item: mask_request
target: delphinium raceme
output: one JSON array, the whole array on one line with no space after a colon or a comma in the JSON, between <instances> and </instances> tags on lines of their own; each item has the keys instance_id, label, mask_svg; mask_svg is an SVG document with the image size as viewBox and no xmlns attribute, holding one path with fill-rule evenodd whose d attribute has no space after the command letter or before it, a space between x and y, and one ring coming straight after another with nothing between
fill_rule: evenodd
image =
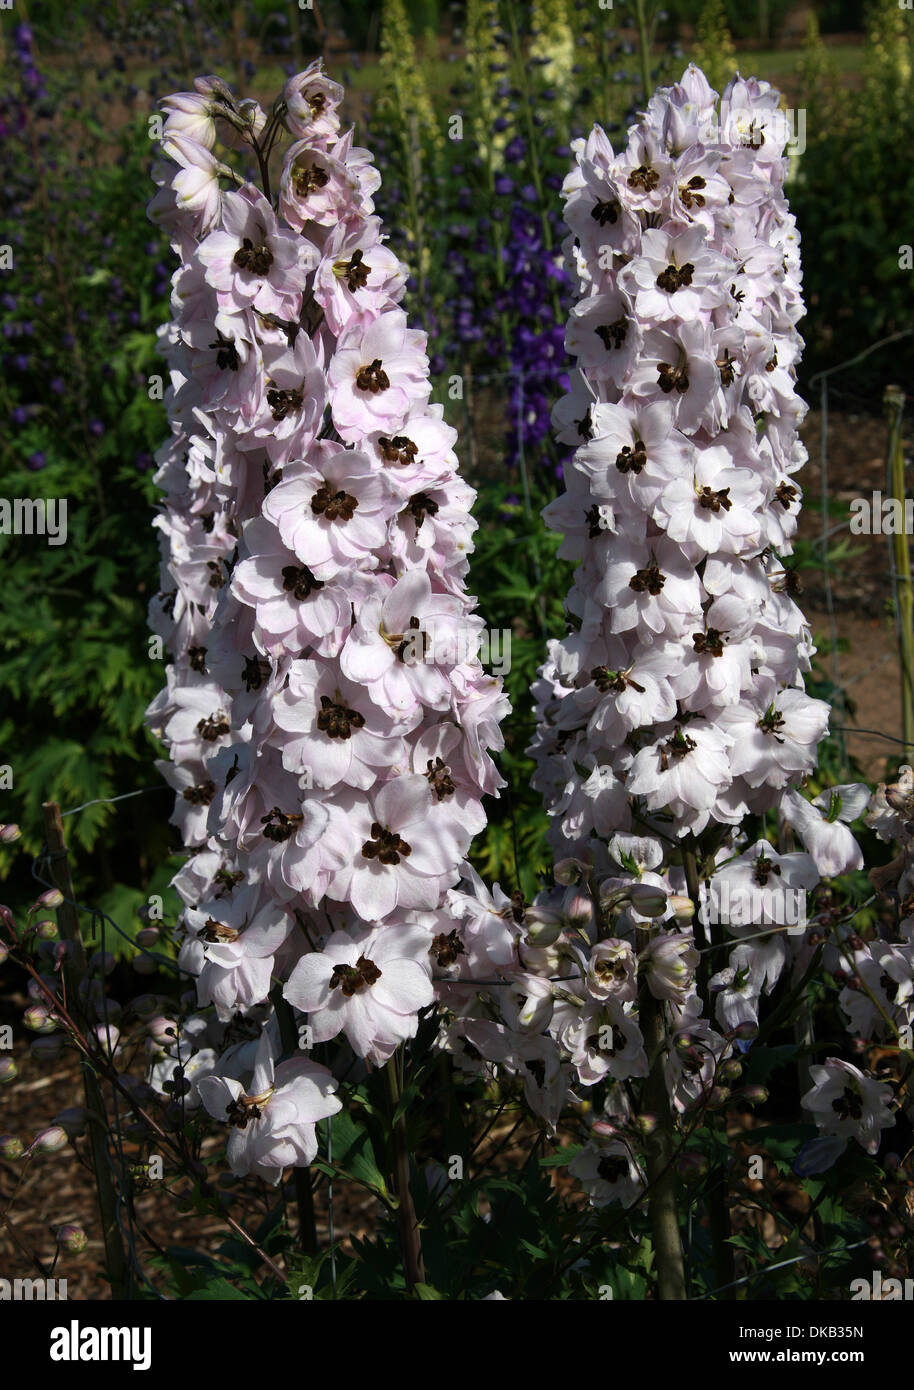
<instances>
[{"instance_id":1,"label":"delphinium raceme","mask_svg":"<svg viewBox=\"0 0 914 1390\"><path fill-rule=\"evenodd\" d=\"M424 334L411 328L401 307L406 271L386 242L372 200L381 180L370 154L339 128L340 89L316 64L291 78L269 113L212 77L169 99L153 217L167 226L181 263L173 279L173 320L162 333L172 381L168 404L173 436L161 453L163 584L150 612L175 658L149 716L170 749L165 772L178 792L174 819L192 856L175 883L185 903L180 963L196 975L198 998L223 1024L247 1019L248 1042L224 1051L195 1090L212 1114L229 1125L232 1168L278 1181L284 1168L313 1159L316 1121L339 1107L333 1076L302 1053L279 1061L281 1016L291 1005L313 1046L344 1034L355 1054L371 1066L386 1063L434 1001L433 968L452 949L437 911L485 819L481 797L501 784L488 750L497 746L505 698L476 656L481 624L463 587L474 526L469 510L474 495L456 472L455 437L430 397ZM242 178L218 144L256 155L262 186ZM284 133L291 135L274 188L271 157Z\"/></svg>"},{"instance_id":2,"label":"delphinium raceme","mask_svg":"<svg viewBox=\"0 0 914 1390\"><path fill-rule=\"evenodd\" d=\"M568 634L551 645L537 684L536 784L550 814L558 885L530 906L484 889L452 895L451 905L504 983L484 997L454 984L449 1041L470 1069L493 1065L520 1075L531 1107L553 1128L569 1098L596 1095L587 1117L587 1143L570 1167L597 1205L634 1202L648 1190L662 1298L685 1296L675 1204L677 1146L709 1107L719 1108L740 1071L739 1056L758 1030L762 1002L785 972L801 980L813 952L790 909L827 876L860 866L860 853L845 823L859 813L860 787L835 788L830 820L796 792L827 729L828 705L804 694L803 679L814 650L788 563L801 498L795 476L806 455L796 433L805 409L794 388L801 304L798 235L784 196L786 129L768 83L733 80L720 101L694 66L678 85L657 92L617 153L600 127L575 145L576 166L565 182L566 256L580 296L569 317L565 347L578 360L571 391L554 408L557 438L575 450L563 494L543 515L563 536L560 554L579 565L566 605ZM807 846L797 851L777 836L779 814Z\"/></svg>"}]
</instances>

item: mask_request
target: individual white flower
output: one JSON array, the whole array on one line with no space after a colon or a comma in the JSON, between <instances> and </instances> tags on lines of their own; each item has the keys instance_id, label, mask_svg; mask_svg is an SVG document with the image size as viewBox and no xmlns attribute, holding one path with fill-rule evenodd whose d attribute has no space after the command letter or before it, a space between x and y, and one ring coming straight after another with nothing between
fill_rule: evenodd
<instances>
[{"instance_id":1,"label":"individual white flower","mask_svg":"<svg viewBox=\"0 0 914 1390\"><path fill-rule=\"evenodd\" d=\"M894 1117L890 1108L892 1092L890 1087L866 1075L852 1064L837 1058L827 1058L823 1064L809 1067L813 1086L802 1098L802 1104L812 1115L823 1135L853 1138L871 1155L878 1150L882 1130L894 1125Z\"/></svg>"},{"instance_id":2,"label":"individual white flower","mask_svg":"<svg viewBox=\"0 0 914 1390\"><path fill-rule=\"evenodd\" d=\"M282 992L295 1007L307 1014L315 1042L325 1042L343 1031L356 1054L379 1066L390 1057L399 1043L416 1035L419 1011L432 1003L434 998L429 961L430 938L425 929L389 926L354 932L333 932L321 950L303 955L294 968Z\"/></svg>"}]
</instances>

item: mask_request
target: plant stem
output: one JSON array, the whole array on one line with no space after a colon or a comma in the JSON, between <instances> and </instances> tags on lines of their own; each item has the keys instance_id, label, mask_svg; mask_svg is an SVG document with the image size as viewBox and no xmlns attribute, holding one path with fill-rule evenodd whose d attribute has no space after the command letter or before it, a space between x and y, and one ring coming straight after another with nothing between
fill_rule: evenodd
<instances>
[{"instance_id":1,"label":"plant stem","mask_svg":"<svg viewBox=\"0 0 914 1390\"><path fill-rule=\"evenodd\" d=\"M909 538L905 526L900 526L891 538L896 624L902 680L902 724L905 758L910 760L914 754L914 624L914 598L912 594ZM883 401L889 421L889 437L887 467L889 497L898 501L900 513L904 515L905 498L904 455L901 429L905 395L898 387L888 386L884 394Z\"/></svg>"},{"instance_id":2,"label":"plant stem","mask_svg":"<svg viewBox=\"0 0 914 1390\"><path fill-rule=\"evenodd\" d=\"M114 1185L107 1142L108 1126L106 1107L97 1075L90 1060L84 1056L81 1061L88 1122L87 1128L92 1167L94 1172L107 1268L113 1299L121 1300L129 1297L129 1277L117 1216L118 1196ZM48 862L52 880L65 899L57 910L60 933L69 946L63 968L69 1006L78 1015L80 1011L79 985L86 972L86 962L66 850L59 803L53 801L42 804L48 848Z\"/></svg>"},{"instance_id":3,"label":"plant stem","mask_svg":"<svg viewBox=\"0 0 914 1390\"><path fill-rule=\"evenodd\" d=\"M734 1296L731 1288L735 1275L733 1250L729 1243L730 1227L726 1175L724 1171L720 1182L713 1185L708 1196L708 1215L717 1287L729 1289L724 1296L731 1300ZM683 862L688 894L695 905L695 922L700 921L701 899L697 856L694 848L683 850ZM712 1018L711 999L708 983L711 973L711 952L704 952L700 957L697 973L697 984L708 1018ZM710 923L701 922L708 946L713 944Z\"/></svg>"},{"instance_id":4,"label":"plant stem","mask_svg":"<svg viewBox=\"0 0 914 1390\"><path fill-rule=\"evenodd\" d=\"M404 1273L408 1292L412 1293L416 1284L426 1282L419 1227L409 1185L410 1165L405 1115L401 1114L394 1120L401 1093L397 1053L386 1064L385 1073L391 1113L393 1150L393 1184L398 1200L397 1217Z\"/></svg>"},{"instance_id":5,"label":"plant stem","mask_svg":"<svg viewBox=\"0 0 914 1390\"><path fill-rule=\"evenodd\" d=\"M645 0L635 0L636 17L639 40L639 56L645 103L649 99L651 92L650 56L650 43L648 35L647 19L645 5Z\"/></svg>"},{"instance_id":6,"label":"plant stem","mask_svg":"<svg viewBox=\"0 0 914 1390\"><path fill-rule=\"evenodd\" d=\"M663 1004L653 996L645 981L642 987L639 1005L639 1023L651 1069L643 1090L643 1110L655 1118L656 1125L645 1141L645 1157L648 1182L652 1189L648 1204L654 1251L658 1296L661 1301L686 1301L687 1291L677 1206L677 1176L674 1164L674 1140L668 1094L664 1074L664 1059L667 1041ZM649 931L639 932L645 946L650 938Z\"/></svg>"},{"instance_id":7,"label":"plant stem","mask_svg":"<svg viewBox=\"0 0 914 1390\"><path fill-rule=\"evenodd\" d=\"M292 1171L292 1180L294 1188L299 1221L298 1239L302 1251L307 1254L317 1254L318 1247L314 1201L310 1169L295 1166ZM271 993L280 1033L281 1043L284 1053L294 1056L298 1048L298 1037L291 1008L282 995L281 988L277 987Z\"/></svg>"}]
</instances>

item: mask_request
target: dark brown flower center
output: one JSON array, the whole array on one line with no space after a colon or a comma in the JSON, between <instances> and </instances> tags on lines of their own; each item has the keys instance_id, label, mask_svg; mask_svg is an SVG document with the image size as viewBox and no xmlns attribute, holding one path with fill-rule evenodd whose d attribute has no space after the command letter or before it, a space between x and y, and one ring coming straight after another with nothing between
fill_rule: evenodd
<instances>
[{"instance_id":1,"label":"dark brown flower center","mask_svg":"<svg viewBox=\"0 0 914 1390\"><path fill-rule=\"evenodd\" d=\"M649 165L642 164L630 173L628 179L628 185L632 188L639 188L646 192L652 192L658 187L660 177L659 172Z\"/></svg>"},{"instance_id":2,"label":"dark brown flower center","mask_svg":"<svg viewBox=\"0 0 914 1390\"><path fill-rule=\"evenodd\" d=\"M728 386L732 385L735 379L735 374L736 360L732 358L728 349L724 349L721 357L717 359L715 364L718 368L720 373L721 382L723 386Z\"/></svg>"},{"instance_id":3,"label":"dark brown flower center","mask_svg":"<svg viewBox=\"0 0 914 1390\"><path fill-rule=\"evenodd\" d=\"M417 534L426 517L434 517L439 510L439 503L424 492L419 492L410 499L407 505L407 509L415 519Z\"/></svg>"},{"instance_id":4,"label":"dark brown flower center","mask_svg":"<svg viewBox=\"0 0 914 1390\"><path fill-rule=\"evenodd\" d=\"M295 195L303 200L313 192L326 186L329 181L329 175L325 169L317 164L311 165L304 164L296 167L292 179L292 185Z\"/></svg>"},{"instance_id":5,"label":"dark brown flower center","mask_svg":"<svg viewBox=\"0 0 914 1390\"><path fill-rule=\"evenodd\" d=\"M715 657L723 656L724 640L723 634L718 629L711 627L705 632L697 632L692 635L694 649L697 654L709 654Z\"/></svg>"},{"instance_id":6,"label":"dark brown flower center","mask_svg":"<svg viewBox=\"0 0 914 1390\"><path fill-rule=\"evenodd\" d=\"M256 656L245 657L242 673L242 680L248 692L260 690L268 680L272 670L270 662L264 657Z\"/></svg>"},{"instance_id":7,"label":"dark brown flower center","mask_svg":"<svg viewBox=\"0 0 914 1390\"><path fill-rule=\"evenodd\" d=\"M456 788L450 774L450 769L439 756L433 764L432 760L427 760L427 770L425 775L438 801L442 801L455 793Z\"/></svg>"},{"instance_id":8,"label":"dark brown flower center","mask_svg":"<svg viewBox=\"0 0 914 1390\"><path fill-rule=\"evenodd\" d=\"M340 963L333 970L329 984L329 989L341 988L343 995L348 998L372 986L381 976L383 972L371 961L361 954L355 966Z\"/></svg>"},{"instance_id":9,"label":"dark brown flower center","mask_svg":"<svg viewBox=\"0 0 914 1390\"><path fill-rule=\"evenodd\" d=\"M208 346L217 349L216 358L217 365L220 370L228 369L236 372L240 366L240 359L233 339L224 337L221 331L217 330L217 339Z\"/></svg>"},{"instance_id":10,"label":"dark brown flower center","mask_svg":"<svg viewBox=\"0 0 914 1390\"><path fill-rule=\"evenodd\" d=\"M183 792L183 798L191 804L207 806L211 804L215 793L215 784L210 780L205 782L187 787Z\"/></svg>"},{"instance_id":11,"label":"dark brown flower center","mask_svg":"<svg viewBox=\"0 0 914 1390\"><path fill-rule=\"evenodd\" d=\"M785 725L785 717L772 705L757 722L757 726L763 733L773 734L778 742L784 741L777 732Z\"/></svg>"},{"instance_id":12,"label":"dark brown flower center","mask_svg":"<svg viewBox=\"0 0 914 1390\"><path fill-rule=\"evenodd\" d=\"M689 209L693 206L704 207L706 199L698 190L706 188L706 182L703 177L696 175L689 179L687 183L680 185L679 190L680 199L685 207Z\"/></svg>"},{"instance_id":13,"label":"dark brown flower center","mask_svg":"<svg viewBox=\"0 0 914 1390\"><path fill-rule=\"evenodd\" d=\"M624 671L610 670L605 666L599 666L591 670L591 678L599 691L604 694L612 693L618 695L623 693L629 687L633 688L640 693L644 693L644 687L632 679L629 673Z\"/></svg>"},{"instance_id":14,"label":"dark brown flower center","mask_svg":"<svg viewBox=\"0 0 914 1390\"><path fill-rule=\"evenodd\" d=\"M658 383L662 391L667 395L675 390L678 394L683 394L688 390L690 385L687 360L683 359L676 366L664 362L658 363Z\"/></svg>"},{"instance_id":15,"label":"dark brown flower center","mask_svg":"<svg viewBox=\"0 0 914 1390\"><path fill-rule=\"evenodd\" d=\"M324 587L324 582L315 578L307 565L297 566L292 565L282 568L283 590L292 594L296 600L303 601L310 597L311 593L320 590Z\"/></svg>"},{"instance_id":16,"label":"dark brown flower center","mask_svg":"<svg viewBox=\"0 0 914 1390\"><path fill-rule=\"evenodd\" d=\"M196 732L206 741L213 742L230 732L230 723L224 712L220 710L214 714L200 720L196 727Z\"/></svg>"},{"instance_id":17,"label":"dark brown flower center","mask_svg":"<svg viewBox=\"0 0 914 1390\"><path fill-rule=\"evenodd\" d=\"M781 868L761 851L755 861L753 868L753 879L760 886L765 886L771 874L781 876Z\"/></svg>"},{"instance_id":18,"label":"dark brown flower center","mask_svg":"<svg viewBox=\"0 0 914 1390\"><path fill-rule=\"evenodd\" d=\"M623 446L616 458L616 468L623 473L632 472L639 475L647 463L646 447L640 438L636 438L634 446Z\"/></svg>"},{"instance_id":19,"label":"dark brown flower center","mask_svg":"<svg viewBox=\"0 0 914 1390\"><path fill-rule=\"evenodd\" d=\"M622 316L611 324L597 326L594 331L601 340L607 350L620 349L626 340L628 324L626 319Z\"/></svg>"},{"instance_id":20,"label":"dark brown flower center","mask_svg":"<svg viewBox=\"0 0 914 1390\"><path fill-rule=\"evenodd\" d=\"M317 716L317 728L332 739L351 739L353 729L361 729L365 722L364 716L357 711L345 706L338 697L336 701L327 696L321 696L321 709Z\"/></svg>"},{"instance_id":21,"label":"dark brown flower center","mask_svg":"<svg viewBox=\"0 0 914 1390\"><path fill-rule=\"evenodd\" d=\"M209 943L229 943L237 940L241 933L241 929L231 927L208 916L201 934L203 940Z\"/></svg>"},{"instance_id":22,"label":"dark brown flower center","mask_svg":"<svg viewBox=\"0 0 914 1390\"><path fill-rule=\"evenodd\" d=\"M368 859L377 859L379 863L387 865L397 865L402 857L408 857L411 853L411 846L396 833L374 821L371 827L371 838L363 843L361 854Z\"/></svg>"},{"instance_id":23,"label":"dark brown flower center","mask_svg":"<svg viewBox=\"0 0 914 1390\"><path fill-rule=\"evenodd\" d=\"M415 461L418 454L418 448L412 440L405 436L396 436L392 438L386 436L382 436L377 439L383 462L400 466L407 466Z\"/></svg>"},{"instance_id":24,"label":"dark brown flower center","mask_svg":"<svg viewBox=\"0 0 914 1390\"><path fill-rule=\"evenodd\" d=\"M363 261L363 253L361 249L356 249L348 261L338 261L334 263L333 270L338 277L344 279L350 292L354 292L366 286L368 277L371 272L371 267Z\"/></svg>"},{"instance_id":25,"label":"dark brown flower center","mask_svg":"<svg viewBox=\"0 0 914 1390\"><path fill-rule=\"evenodd\" d=\"M606 528L604 524L601 509L597 504L592 504L590 508L585 512L585 522L588 527L588 534L590 539L596 538L605 532Z\"/></svg>"},{"instance_id":26,"label":"dark brown flower center","mask_svg":"<svg viewBox=\"0 0 914 1390\"><path fill-rule=\"evenodd\" d=\"M241 246L236 252L233 259L235 265L244 270L259 277L267 276L274 259L273 255L266 243L255 244L250 238L244 236Z\"/></svg>"},{"instance_id":27,"label":"dark brown flower center","mask_svg":"<svg viewBox=\"0 0 914 1390\"><path fill-rule=\"evenodd\" d=\"M652 560L648 566L638 569L629 582L629 587L634 591L639 593L648 592L653 596L659 595L665 583L665 577L661 572L656 561Z\"/></svg>"},{"instance_id":28,"label":"dark brown flower center","mask_svg":"<svg viewBox=\"0 0 914 1390\"><path fill-rule=\"evenodd\" d=\"M356 386L361 390L376 394L389 388L390 384L389 378L382 368L382 360L376 358L368 365L363 365L359 370L356 376Z\"/></svg>"},{"instance_id":29,"label":"dark brown flower center","mask_svg":"<svg viewBox=\"0 0 914 1390\"><path fill-rule=\"evenodd\" d=\"M466 954L465 949L456 929L447 934L442 933L435 936L429 950L429 954L435 957L438 966L443 968L448 967L456 963L458 956Z\"/></svg>"},{"instance_id":30,"label":"dark brown flower center","mask_svg":"<svg viewBox=\"0 0 914 1390\"><path fill-rule=\"evenodd\" d=\"M290 414L301 410L303 403L303 390L298 388L280 389L271 384L266 393L267 402L271 410L274 421L281 422Z\"/></svg>"},{"instance_id":31,"label":"dark brown flower center","mask_svg":"<svg viewBox=\"0 0 914 1390\"><path fill-rule=\"evenodd\" d=\"M717 514L721 509L728 511L732 508L732 503L729 497L729 488L714 490L708 486L702 486L698 491L698 501L700 506Z\"/></svg>"},{"instance_id":32,"label":"dark brown flower center","mask_svg":"<svg viewBox=\"0 0 914 1390\"><path fill-rule=\"evenodd\" d=\"M657 286L666 292L672 294L682 288L691 285L695 266L691 263L686 263L680 267L670 264L657 276L656 281Z\"/></svg>"},{"instance_id":33,"label":"dark brown flower center","mask_svg":"<svg viewBox=\"0 0 914 1390\"><path fill-rule=\"evenodd\" d=\"M848 1086L841 1095L832 1102L832 1109L840 1118L858 1121L862 1118L863 1110L862 1096Z\"/></svg>"},{"instance_id":34,"label":"dark brown flower center","mask_svg":"<svg viewBox=\"0 0 914 1390\"><path fill-rule=\"evenodd\" d=\"M342 490L333 491L331 485L324 482L311 499L311 510L316 515L322 516L329 522L347 522L351 520L358 505L358 499Z\"/></svg>"},{"instance_id":35,"label":"dark brown flower center","mask_svg":"<svg viewBox=\"0 0 914 1390\"><path fill-rule=\"evenodd\" d=\"M277 807L273 807L267 815L261 818L261 823L264 828L262 832L264 837L276 843L284 842L293 836L303 821L303 816L299 814L286 815Z\"/></svg>"},{"instance_id":36,"label":"dark brown flower center","mask_svg":"<svg viewBox=\"0 0 914 1390\"><path fill-rule=\"evenodd\" d=\"M620 209L620 203L615 199L598 200L591 210L591 216L601 228L608 223L614 225L618 220Z\"/></svg>"}]
</instances>

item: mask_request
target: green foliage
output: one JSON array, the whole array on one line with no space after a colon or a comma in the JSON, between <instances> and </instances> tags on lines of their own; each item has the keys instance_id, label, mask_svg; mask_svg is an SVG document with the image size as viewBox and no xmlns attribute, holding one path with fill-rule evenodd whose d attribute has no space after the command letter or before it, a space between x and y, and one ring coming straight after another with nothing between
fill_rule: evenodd
<instances>
[{"instance_id":1,"label":"green foliage","mask_svg":"<svg viewBox=\"0 0 914 1390\"><path fill-rule=\"evenodd\" d=\"M737 68L736 56L727 24L724 0L706 0L697 22L694 61L704 72L712 87L721 93L732 78Z\"/></svg>"},{"instance_id":2,"label":"green foliage","mask_svg":"<svg viewBox=\"0 0 914 1390\"><path fill-rule=\"evenodd\" d=\"M903 244L910 245L914 214L914 169L898 154L914 142L914 84L909 16L892 0L875 0L869 10L862 86L850 90L837 82L828 53L811 18L803 71L803 105L806 110L806 142L791 189L791 199L803 240L805 293L812 327L803 366L804 377L847 360L880 339L911 328L912 272L902 264ZM854 369L854 392L876 396L889 374L894 381L908 381L914 371L914 334Z\"/></svg>"},{"instance_id":3,"label":"green foliage","mask_svg":"<svg viewBox=\"0 0 914 1390\"><path fill-rule=\"evenodd\" d=\"M145 220L151 150L145 122L127 123L111 136L73 112L64 82L46 109L31 107L23 137L5 149L7 178L17 202L13 270L5 275L0 310L5 355L0 381L0 407L11 425L0 438L0 460L7 499L66 500L66 542L52 545L44 534L0 534L0 555L5 575L0 611L4 634L4 679L0 707L0 745L15 777L3 814L23 827L23 849L35 853L44 841L41 802L56 799L65 810L157 783L154 743L144 729L144 709L163 680L164 662L150 659L145 612L156 583L158 561L153 522L152 454L164 435L163 407L149 396L148 377L163 367L155 352L154 330L166 314L156 266L166 247ZM79 895L90 898L128 883L145 898L148 879L167 851L166 798L158 794L113 806L93 804L67 822ZM44 138L65 142L52 176L43 152Z\"/></svg>"}]
</instances>

